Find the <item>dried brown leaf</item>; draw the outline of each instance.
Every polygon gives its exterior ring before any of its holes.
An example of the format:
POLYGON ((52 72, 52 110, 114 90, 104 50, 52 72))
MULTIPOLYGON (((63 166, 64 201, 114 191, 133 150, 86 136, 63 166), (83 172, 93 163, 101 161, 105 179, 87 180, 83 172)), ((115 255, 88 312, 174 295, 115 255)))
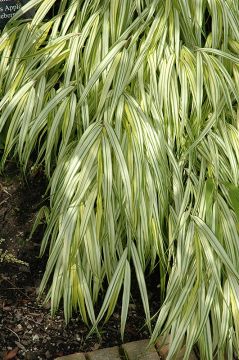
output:
POLYGON ((19 349, 20 348, 16 347, 15 348, 8 352, 3 356, 3 360, 11 360, 15 358, 19 350, 19 349))

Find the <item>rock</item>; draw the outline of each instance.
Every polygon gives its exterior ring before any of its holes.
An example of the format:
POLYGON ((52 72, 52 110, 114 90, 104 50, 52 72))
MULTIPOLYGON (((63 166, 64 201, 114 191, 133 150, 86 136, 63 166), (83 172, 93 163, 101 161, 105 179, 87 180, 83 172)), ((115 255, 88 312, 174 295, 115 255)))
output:
POLYGON ((49 350, 47 350, 45 354, 46 358, 46 359, 50 359, 52 356, 49 350))
POLYGON ((123 344, 122 347, 125 353, 127 359, 134 360, 139 360, 137 359, 146 360, 158 360, 160 359, 156 350, 153 346, 152 346, 148 348, 148 340, 139 340, 141 341, 137 341, 129 343, 123 344))
POLYGON ((16 329, 17 332, 21 332, 23 329, 22 325, 21 324, 17 324, 16 329))
POLYGON ((33 343, 34 341, 35 343, 40 341, 38 340, 40 339, 38 335, 36 334, 32 336, 33 343))

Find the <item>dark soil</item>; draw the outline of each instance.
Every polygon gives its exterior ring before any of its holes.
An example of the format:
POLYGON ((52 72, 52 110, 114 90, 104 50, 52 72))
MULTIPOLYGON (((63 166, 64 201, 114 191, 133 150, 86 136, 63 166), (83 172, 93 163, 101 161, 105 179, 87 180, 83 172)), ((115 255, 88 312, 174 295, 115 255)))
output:
MULTIPOLYGON (((28 240, 33 223, 37 212, 43 204, 43 195, 46 189, 47 183, 40 171, 31 175, 27 185, 23 180, 16 168, 13 164, 8 169, 4 177, 0 177, 0 239, 5 239, 0 247, 10 252, 17 258, 27 262, 29 266, 18 264, 0 263, 0 359, 51 359, 76 352, 83 352, 95 350, 99 348, 113 346, 121 344, 120 330, 120 307, 119 305, 110 320, 101 330, 101 339, 94 335, 87 339, 89 328, 75 315, 69 324, 65 324, 62 309, 58 312, 55 318, 50 317, 50 305, 43 305, 37 301, 37 292, 44 270, 46 262, 46 257, 41 259, 38 257, 43 231, 43 226, 39 228, 31 240, 28 240)), ((129 310, 128 322, 126 327, 124 343, 149 337, 148 331, 144 326, 144 315, 141 303, 137 302, 132 298, 129 310)), ((153 308, 157 309, 157 303, 152 299, 151 304, 153 308)), ((139 299, 138 290, 136 289, 134 299, 139 299)))

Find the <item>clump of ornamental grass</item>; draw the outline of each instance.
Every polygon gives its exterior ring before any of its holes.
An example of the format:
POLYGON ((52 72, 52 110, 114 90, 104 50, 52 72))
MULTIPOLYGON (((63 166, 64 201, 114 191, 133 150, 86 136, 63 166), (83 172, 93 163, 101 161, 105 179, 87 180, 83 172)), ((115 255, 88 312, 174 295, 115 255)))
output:
POLYGON ((109 319, 117 303, 122 301, 121 332, 123 337, 127 317, 131 288, 131 274, 135 271, 147 322, 153 343, 159 335, 171 334, 170 360, 185 343, 187 359, 194 344, 198 346, 201 359, 225 358, 230 359, 239 354, 239 166, 238 102, 239 98, 239 6, 237 0, 167 0, 163 1, 155 0, 62 0, 54 18, 45 18, 57 0, 31 0, 14 17, 0 36, 0 129, 4 144, 2 167, 9 156, 16 158, 25 172, 33 153, 36 165, 43 165, 49 179, 50 205, 39 212, 38 221, 45 216, 47 225, 41 248, 41 255, 49 248, 49 257, 40 289, 40 294, 50 285, 47 299, 51 299, 52 313, 56 312, 63 298, 65 317, 68 322, 74 310, 78 311, 82 319, 96 330, 100 321, 109 319), (155 315, 156 323, 153 329, 145 275, 153 271, 158 274, 158 288, 159 310, 155 315), (28 22, 20 20, 21 15, 34 7, 36 11, 34 18, 28 22), (95 314, 95 305, 103 291, 104 299, 100 312, 95 314))

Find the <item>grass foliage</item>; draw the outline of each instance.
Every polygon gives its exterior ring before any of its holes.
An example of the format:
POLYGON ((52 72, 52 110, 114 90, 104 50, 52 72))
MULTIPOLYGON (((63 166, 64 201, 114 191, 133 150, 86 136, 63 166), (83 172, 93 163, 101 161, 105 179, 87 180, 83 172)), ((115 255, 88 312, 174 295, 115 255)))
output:
POLYGON ((32 0, 14 16, 0 36, 0 130, 4 151, 1 162, 2 169, 9 155, 18 158, 24 172, 33 153, 36 165, 42 164, 49 179, 50 206, 41 210, 37 219, 46 218, 47 226, 41 249, 41 255, 49 248, 49 258, 40 289, 41 294, 50 283, 47 299, 51 299, 53 314, 63 298, 66 321, 70 319, 73 309, 79 311, 83 320, 96 330, 100 321, 110 317, 118 300, 122 302, 121 331, 123 336, 130 298, 131 276, 135 271, 145 313, 146 323, 152 334, 152 342, 161 334, 173 336, 168 360, 186 343, 185 360, 196 342, 202 359, 232 359, 239 351, 239 110, 239 2, 235 0, 62 0, 54 17, 46 19, 47 13, 56 4, 57 0, 32 0), (153 329, 145 276, 150 271, 158 272, 158 289, 159 309, 153 329), (32 21, 23 23, 19 16, 34 6, 37 10, 32 21), (103 292, 104 299, 100 312, 96 314, 94 306, 103 292))

